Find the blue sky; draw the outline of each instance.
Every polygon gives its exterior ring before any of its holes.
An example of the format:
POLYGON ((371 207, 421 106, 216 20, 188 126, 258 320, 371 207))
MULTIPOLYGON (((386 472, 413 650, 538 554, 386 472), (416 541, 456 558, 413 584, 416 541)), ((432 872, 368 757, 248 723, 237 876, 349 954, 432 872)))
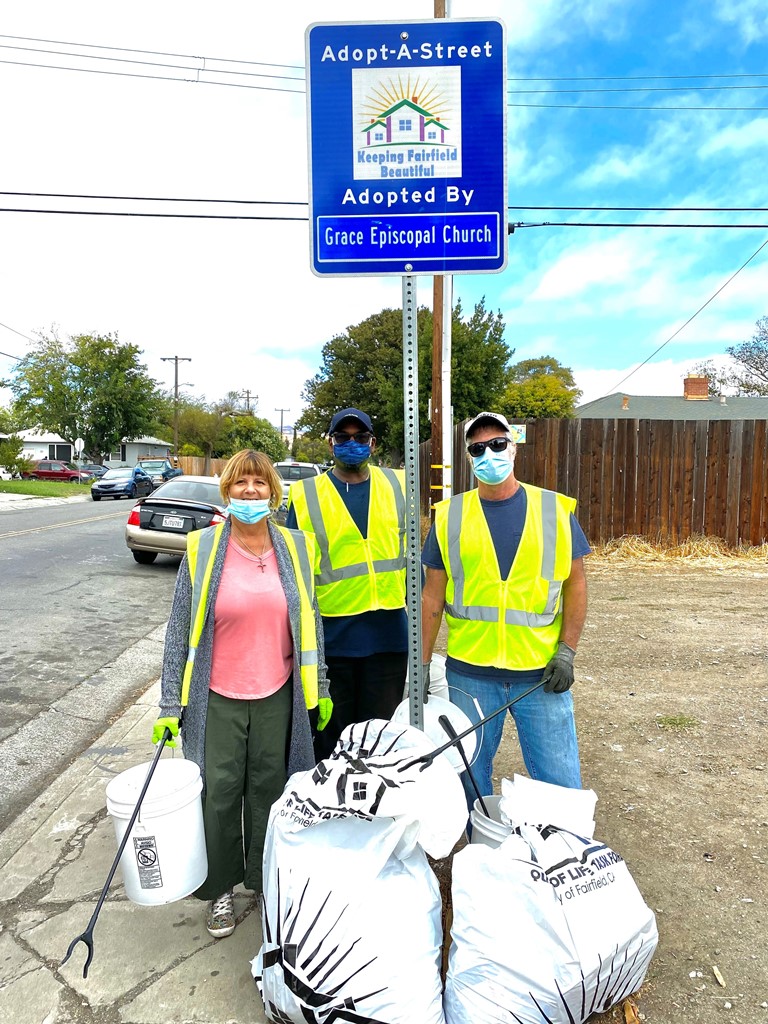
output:
MULTIPOLYGON (((741 0, 698 2, 539 0, 535 3, 449 0, 450 17, 501 17, 507 26, 509 90, 508 122, 509 205, 577 208, 509 211, 511 221, 646 224, 763 224, 760 228, 521 227, 511 236, 508 267, 502 274, 455 276, 455 291, 466 311, 484 294, 488 307, 502 310, 515 360, 548 354, 573 368, 586 401, 618 389, 630 394, 680 394, 686 369, 751 336, 758 317, 768 314, 767 245, 706 308, 649 362, 621 385, 621 380, 672 336, 768 240, 768 212, 598 211, 587 207, 758 207, 764 204, 768 139, 768 16, 764 2, 741 0)), ((382 5, 350 0, 274 5, 138 0, 128 8, 91 0, 6 0, 0 60, 113 71, 111 75, 0 63, 3 116, 2 192, 304 202, 308 195, 305 102, 303 91, 304 30, 312 21, 380 21, 382 5), (118 75, 116 71, 194 80, 174 81, 118 75), (223 87, 222 81, 269 88, 223 87)), ((302 221, 250 221, 53 215, 0 212, 0 351, 22 356, 32 333, 56 325, 61 333, 114 332, 142 348, 152 376, 171 385, 173 368, 161 356, 190 356, 181 373, 188 392, 212 399, 245 388, 259 395, 259 413, 276 423, 297 416, 303 382, 318 370, 323 342, 382 307, 400 305, 400 281, 385 278, 317 279, 309 270, 308 226, 302 221)), ((2 207, 204 213, 242 213, 242 206, 3 196, 2 207)), ((385 12, 392 21, 432 17, 432 0, 390 1, 385 12)), ((248 207, 246 211, 291 217, 307 215, 303 206, 248 207)), ((418 278, 418 301, 431 303, 431 278, 418 278)), ((0 356, 0 376, 12 370, 13 360, 0 356)))

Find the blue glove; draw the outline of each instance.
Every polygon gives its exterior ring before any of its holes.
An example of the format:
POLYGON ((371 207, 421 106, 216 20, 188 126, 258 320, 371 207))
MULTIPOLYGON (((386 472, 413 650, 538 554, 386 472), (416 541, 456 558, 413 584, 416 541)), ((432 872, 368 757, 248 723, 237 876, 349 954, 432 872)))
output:
POLYGON ((555 654, 545 667, 542 679, 544 691, 560 693, 566 692, 574 683, 574 669, 573 664, 575 651, 565 643, 561 641, 555 654))
POLYGON ((179 736, 180 721, 178 717, 160 717, 153 726, 152 740, 153 744, 159 743, 162 739, 166 728, 170 730, 174 739, 169 739, 165 744, 170 747, 176 747, 175 737, 179 736))
POLYGON ((318 710, 317 731, 323 731, 327 725, 331 717, 333 709, 333 700, 329 697, 321 697, 318 701, 318 710))

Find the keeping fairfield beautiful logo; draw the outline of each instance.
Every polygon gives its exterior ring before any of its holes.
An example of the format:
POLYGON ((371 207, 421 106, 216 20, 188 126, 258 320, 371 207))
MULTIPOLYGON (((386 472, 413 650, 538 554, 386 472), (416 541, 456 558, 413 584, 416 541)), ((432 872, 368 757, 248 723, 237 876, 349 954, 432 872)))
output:
POLYGON ((352 71, 353 161, 354 179, 461 178, 461 67, 426 67, 417 75, 409 74, 383 79, 379 69, 356 69, 352 71))

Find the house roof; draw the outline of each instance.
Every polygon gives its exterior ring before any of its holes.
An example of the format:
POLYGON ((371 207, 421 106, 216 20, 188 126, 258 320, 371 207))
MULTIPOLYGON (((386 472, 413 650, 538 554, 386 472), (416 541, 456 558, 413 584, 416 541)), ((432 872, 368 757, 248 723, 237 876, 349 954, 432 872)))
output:
POLYGON ((148 444, 159 445, 168 447, 172 447, 172 443, 164 440, 149 436, 143 436, 136 438, 125 438, 122 443, 148 444))
POLYGON ((577 419, 643 419, 666 420, 725 420, 768 419, 768 398, 727 396, 711 399, 687 399, 681 396, 641 396, 616 393, 576 407, 574 414, 577 419))
POLYGON ((50 443, 68 444, 68 441, 57 434, 32 428, 24 430, 17 431, 15 435, 26 441, 45 444, 50 443))

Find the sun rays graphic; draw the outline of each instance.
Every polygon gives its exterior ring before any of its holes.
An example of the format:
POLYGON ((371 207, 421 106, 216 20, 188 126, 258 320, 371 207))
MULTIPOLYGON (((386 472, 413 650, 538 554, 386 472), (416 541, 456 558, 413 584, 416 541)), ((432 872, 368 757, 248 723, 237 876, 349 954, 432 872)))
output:
POLYGON ((450 106, 437 87, 430 83, 428 78, 421 76, 413 76, 409 74, 404 81, 402 76, 398 75, 397 80, 390 78, 388 82, 380 81, 376 87, 372 88, 359 108, 360 128, 375 122, 403 101, 408 101, 418 108, 420 112, 444 126, 446 114, 450 114, 450 106))

